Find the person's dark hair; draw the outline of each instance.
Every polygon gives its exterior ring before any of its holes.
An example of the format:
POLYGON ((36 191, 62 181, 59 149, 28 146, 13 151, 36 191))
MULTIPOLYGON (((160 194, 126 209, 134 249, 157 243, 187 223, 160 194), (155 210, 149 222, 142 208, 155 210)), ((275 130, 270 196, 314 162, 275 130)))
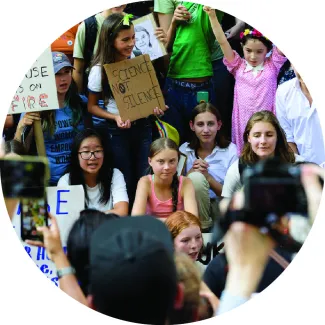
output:
MULTIPOLYGON (((147 247, 147 252, 141 252, 138 259, 131 254, 127 253, 122 254, 121 259, 128 259, 128 263, 117 260, 117 267, 124 276, 117 280, 123 282, 110 285, 104 283, 103 292, 98 292, 98 286, 94 292, 93 283, 90 283, 90 293, 93 298, 93 304, 96 311, 111 317, 134 323, 146 324, 165 325, 170 318, 175 300, 177 289, 177 276, 175 264, 173 256, 164 246, 159 240, 155 240, 150 233, 132 232, 124 229, 128 236, 127 242, 122 232, 116 234, 115 238, 110 242, 115 246, 115 242, 120 246, 129 251, 128 246, 133 244, 140 249, 148 241, 152 242, 153 248, 147 247), (127 267, 133 260, 137 267, 134 273, 127 267), (118 289, 122 286, 122 290, 118 289)), ((109 283, 110 271, 105 272, 105 261, 102 266, 103 270, 103 281, 108 278, 107 282, 109 283)), ((93 280, 93 272, 90 279, 93 280)), ((115 263, 112 259, 110 263, 115 263)))
POLYGON ((20 142, 15 139, 11 139, 13 140, 7 141, 5 143, 5 154, 14 153, 18 155, 25 155, 27 154, 26 149, 21 142, 20 142))
POLYGON ((244 142, 244 147, 241 154, 240 158, 243 163, 250 164, 258 162, 259 158, 256 154, 252 149, 251 145, 248 141, 248 137, 251 130, 256 123, 261 122, 269 123, 275 128, 277 136, 277 141, 275 149, 274 156, 279 157, 281 162, 288 163, 295 163, 295 157, 294 153, 291 148, 290 148, 286 139, 285 133, 275 115, 271 112, 266 110, 262 110, 253 114, 247 123, 243 136, 244 142))
MULTIPOLYGON (((81 120, 83 115, 83 111, 82 100, 78 92, 77 86, 74 80, 72 78, 70 86, 65 96, 65 106, 70 108, 72 112, 72 125, 76 133, 78 131, 77 127, 81 120)), ((47 132, 51 136, 53 136, 55 129, 55 116, 57 109, 53 110, 46 110, 41 112, 40 115, 42 122, 42 127, 43 131, 47 132)), ((71 71, 72 74, 72 68, 71 71)))
POLYGON ((84 173, 80 166, 79 159, 79 149, 81 144, 86 138, 95 137, 100 141, 104 151, 104 155, 102 167, 100 169, 97 176, 97 183, 99 186, 100 194, 101 192, 99 203, 105 204, 109 201, 111 193, 111 186, 113 171, 113 162, 112 156, 110 152, 108 144, 105 138, 100 136, 101 135, 94 130, 89 128, 83 130, 78 133, 74 139, 71 150, 71 160, 66 172, 70 174, 69 177, 70 185, 82 185, 84 189, 86 202, 87 205, 89 200, 88 196, 85 182, 84 173))
POLYGON ((101 28, 100 33, 98 40, 98 46, 93 59, 91 63, 91 68, 97 65, 100 65, 102 70, 102 86, 105 102, 109 99, 113 97, 112 92, 110 88, 104 67, 105 64, 114 63, 115 61, 116 50, 114 46, 114 42, 120 31, 125 30, 129 30, 133 25, 131 21, 129 25, 123 25, 123 21, 124 15, 120 13, 115 13, 108 16, 104 21, 101 28))
MULTIPOLYGON (((195 107, 192 111, 192 114, 190 120, 194 125, 196 116, 202 113, 208 112, 212 114, 216 117, 217 121, 222 121, 222 118, 220 113, 216 107, 209 103, 203 102, 205 103, 201 103, 195 107)), ((223 135, 222 126, 221 128, 217 133, 216 137, 215 138, 215 144, 221 148, 226 148, 228 147, 230 143, 226 138, 224 134, 223 135)), ((193 130, 191 139, 189 143, 189 147, 197 152, 197 151, 200 147, 200 143, 194 131, 193 130)))
MULTIPOLYGON (((145 32, 147 34, 149 41, 149 47, 153 47, 152 46, 150 38, 150 35, 146 28, 143 27, 139 25, 138 25, 136 26, 135 27, 135 33, 140 32, 145 32)), ((135 47, 138 49, 136 45, 135 43, 135 47)))
POLYGON ((247 41, 250 40, 258 40, 264 44, 262 45, 265 45, 267 49, 267 52, 271 51, 273 47, 273 43, 268 39, 264 36, 248 34, 249 35, 243 35, 242 39, 241 37, 241 42, 242 46, 246 45, 247 41))
MULTIPOLYGON (((150 157, 152 159, 155 155, 159 154, 162 150, 167 149, 175 150, 177 152, 179 161, 180 156, 179 148, 178 147, 174 141, 168 138, 158 138, 151 144, 149 154, 149 159, 150 157)), ((172 185, 171 183, 172 190, 172 194, 173 212, 177 211, 178 197, 178 193, 179 181, 178 177, 177 172, 173 175, 172 185)), ((148 172, 148 174, 153 174, 153 171, 151 167, 149 167, 148 172)))
POLYGON ((93 233, 97 228, 101 224, 106 221, 115 218, 119 218, 119 216, 115 214, 106 214, 97 210, 91 209, 86 209, 80 212, 80 217, 76 220, 71 229, 68 236, 67 245, 67 256, 71 264, 76 271, 76 276, 80 286, 85 296, 88 294, 89 280, 89 252, 90 240, 93 233))

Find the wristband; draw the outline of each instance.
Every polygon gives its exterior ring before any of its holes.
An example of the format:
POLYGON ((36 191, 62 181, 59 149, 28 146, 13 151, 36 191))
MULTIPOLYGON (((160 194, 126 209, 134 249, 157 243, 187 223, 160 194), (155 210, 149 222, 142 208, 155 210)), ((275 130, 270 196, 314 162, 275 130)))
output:
POLYGON ((67 267, 60 269, 57 270, 57 275, 58 279, 59 279, 66 275, 75 274, 75 269, 73 267, 69 266, 70 267, 67 267))

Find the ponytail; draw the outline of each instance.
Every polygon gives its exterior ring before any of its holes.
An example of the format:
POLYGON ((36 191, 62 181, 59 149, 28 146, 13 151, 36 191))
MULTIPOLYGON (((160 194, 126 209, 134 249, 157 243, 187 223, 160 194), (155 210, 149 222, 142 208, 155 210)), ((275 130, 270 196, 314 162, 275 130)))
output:
POLYGON ((179 181, 178 176, 176 172, 173 177, 172 184, 171 183, 172 191, 172 198, 173 208, 173 212, 177 211, 178 197, 178 195, 179 181))

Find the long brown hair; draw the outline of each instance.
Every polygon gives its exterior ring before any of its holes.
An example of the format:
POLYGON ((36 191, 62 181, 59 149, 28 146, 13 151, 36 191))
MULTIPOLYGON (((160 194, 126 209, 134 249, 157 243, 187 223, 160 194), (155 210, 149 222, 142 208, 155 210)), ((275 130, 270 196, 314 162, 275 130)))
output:
MULTIPOLYGON (((219 111, 216 107, 209 103, 204 102, 196 106, 192 111, 191 119, 190 120, 193 124, 195 123, 195 119, 197 115, 203 113, 208 112, 212 114, 216 117, 217 121, 222 121, 222 119, 221 115, 219 111)), ((226 148, 229 146, 230 142, 228 141, 223 133, 222 128, 217 132, 215 139, 215 145, 219 146, 221 148, 226 148)), ((197 152, 200 146, 200 144, 199 140, 194 131, 193 131, 191 139, 189 145, 189 147, 197 152)))
MULTIPOLYGON (((174 141, 168 138, 159 138, 152 142, 152 143, 150 147, 149 156, 151 159, 165 149, 175 150, 177 152, 178 156, 178 161, 180 157, 179 147, 178 149, 178 147, 174 141)), ((178 198, 178 194, 179 180, 176 172, 173 176, 172 185, 171 183, 172 192, 173 212, 177 210, 178 198)), ((151 167, 149 167, 149 174, 153 174, 153 171, 151 167)))
POLYGON ((290 163, 295 163, 295 157, 294 153, 288 144, 284 131, 280 125, 278 120, 275 115, 271 112, 266 110, 262 110, 253 114, 247 123, 243 136, 244 142, 244 147, 241 154, 241 160, 245 163, 249 164, 258 162, 259 158, 256 154, 252 149, 251 145, 248 141, 248 137, 251 130, 256 123, 261 122, 269 123, 275 128, 277 136, 277 140, 274 155, 280 158, 281 162, 290 163))
POLYGON ((115 56, 117 52, 114 45, 115 40, 121 30, 129 30, 133 25, 131 21, 129 25, 123 25, 123 21, 124 15, 120 13, 115 13, 108 16, 104 21, 101 28, 98 40, 98 46, 93 59, 91 63, 91 68, 97 65, 100 65, 102 70, 102 87, 106 105, 108 99, 113 97, 112 92, 110 88, 104 67, 105 64, 114 63, 115 61, 115 56))

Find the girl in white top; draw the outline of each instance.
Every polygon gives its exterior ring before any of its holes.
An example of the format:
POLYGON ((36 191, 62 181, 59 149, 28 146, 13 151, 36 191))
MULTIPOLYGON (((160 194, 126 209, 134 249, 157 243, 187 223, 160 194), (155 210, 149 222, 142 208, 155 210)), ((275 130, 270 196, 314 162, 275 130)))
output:
POLYGON ((194 185, 196 196, 199 206, 199 214, 203 231, 206 232, 210 231, 216 214, 218 210, 218 204, 227 170, 237 158, 237 152, 236 145, 226 140, 221 131, 222 124, 220 112, 211 103, 201 103, 193 109, 190 123, 190 127, 193 132, 192 140, 183 144, 179 149, 187 157, 185 169, 185 173, 192 181, 194 185))
POLYGON ((303 161, 302 157, 294 154, 294 153, 288 144, 283 130, 280 125, 278 120, 272 112, 264 110, 253 114, 247 123, 243 137, 244 137, 244 147, 240 157, 230 167, 227 173, 222 191, 222 197, 232 198, 233 193, 242 188, 241 171, 240 172, 241 166, 244 167, 254 164, 261 160, 273 157, 279 157, 282 162, 287 163, 293 163, 303 161))
POLYGON ((77 185, 82 184, 84 189, 87 208, 95 209, 107 213, 114 213, 121 216, 126 216, 128 213, 128 198, 125 181, 123 175, 119 170, 112 167, 112 163, 107 145, 104 139, 100 137, 98 133, 91 129, 85 129, 75 137, 71 150, 71 161, 66 174, 61 177, 57 186, 77 185))

